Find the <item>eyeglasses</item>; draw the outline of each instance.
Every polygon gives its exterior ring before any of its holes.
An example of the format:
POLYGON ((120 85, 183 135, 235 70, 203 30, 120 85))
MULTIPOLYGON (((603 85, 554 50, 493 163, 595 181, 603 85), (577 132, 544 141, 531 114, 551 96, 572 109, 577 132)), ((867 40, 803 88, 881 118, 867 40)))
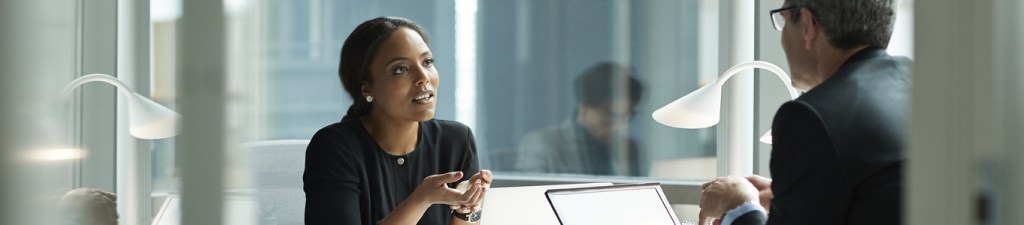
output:
POLYGON ((781 8, 772 10, 770 10, 770 15, 773 27, 775 30, 782 31, 783 28, 785 24, 786 19, 782 16, 781 12, 792 10, 800 8, 800 6, 798 5, 792 5, 788 6, 785 6, 781 8))

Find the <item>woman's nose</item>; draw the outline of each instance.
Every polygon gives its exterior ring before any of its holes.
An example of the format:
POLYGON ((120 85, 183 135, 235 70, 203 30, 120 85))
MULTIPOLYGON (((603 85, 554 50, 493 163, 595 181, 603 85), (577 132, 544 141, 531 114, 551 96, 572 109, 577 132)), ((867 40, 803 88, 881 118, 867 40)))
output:
POLYGON ((415 70, 416 76, 415 84, 418 86, 427 84, 430 82, 430 78, 431 72, 430 68, 426 68, 422 66, 417 66, 415 70))

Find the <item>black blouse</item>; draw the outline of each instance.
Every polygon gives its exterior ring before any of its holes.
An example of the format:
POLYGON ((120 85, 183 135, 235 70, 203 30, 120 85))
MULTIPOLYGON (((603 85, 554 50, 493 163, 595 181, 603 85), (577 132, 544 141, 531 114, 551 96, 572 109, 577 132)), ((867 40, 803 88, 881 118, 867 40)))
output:
MULTIPOLYGON (((479 170, 474 136, 469 128, 458 122, 432 119, 421 123, 416 149, 407 155, 398 156, 385 153, 370 135, 359 119, 333 124, 319 130, 311 140, 306 151, 306 161, 303 179, 306 198, 305 221, 307 225, 320 224, 343 225, 374 225, 399 206, 419 185, 426 176, 462 170, 466 181, 479 170)), ((422 225, 451 224, 451 209, 446 205, 437 204, 429 207, 418 223, 422 225)))

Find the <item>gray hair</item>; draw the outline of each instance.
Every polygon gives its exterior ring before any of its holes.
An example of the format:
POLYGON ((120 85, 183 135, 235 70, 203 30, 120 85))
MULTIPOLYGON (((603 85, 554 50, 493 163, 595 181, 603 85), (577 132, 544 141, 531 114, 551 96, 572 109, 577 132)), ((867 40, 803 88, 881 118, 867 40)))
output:
MULTIPOLYGON (((790 0, 791 4, 806 8, 815 13, 829 39, 830 44, 839 49, 846 50, 865 45, 871 47, 886 48, 892 34, 895 17, 894 6, 894 0, 790 0)), ((800 12, 795 10, 791 19, 796 22, 800 17, 800 12)))

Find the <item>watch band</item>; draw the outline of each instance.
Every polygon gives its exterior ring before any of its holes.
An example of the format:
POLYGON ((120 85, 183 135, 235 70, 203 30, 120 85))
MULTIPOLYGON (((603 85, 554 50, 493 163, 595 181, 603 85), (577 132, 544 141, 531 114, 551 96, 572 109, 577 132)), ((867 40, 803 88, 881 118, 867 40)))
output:
POLYGON ((452 210, 452 215, 462 220, 467 222, 474 223, 479 221, 482 213, 482 210, 478 210, 470 213, 465 214, 452 210))

